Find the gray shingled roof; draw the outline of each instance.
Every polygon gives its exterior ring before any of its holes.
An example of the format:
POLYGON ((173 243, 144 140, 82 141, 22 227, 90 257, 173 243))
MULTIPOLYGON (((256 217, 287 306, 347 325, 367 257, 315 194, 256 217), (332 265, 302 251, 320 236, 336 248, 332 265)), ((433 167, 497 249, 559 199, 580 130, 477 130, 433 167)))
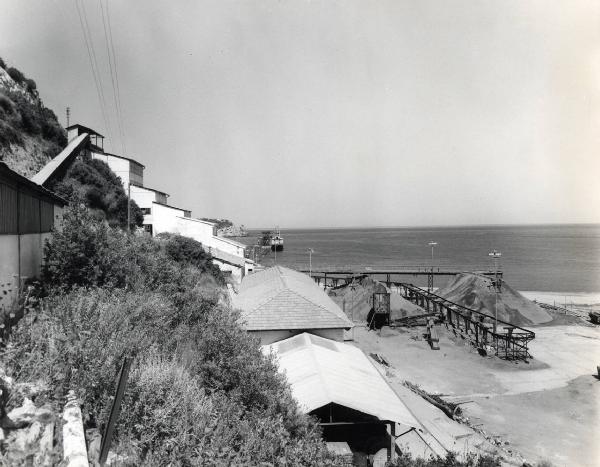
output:
POLYGON ((246 329, 252 331, 265 330, 322 329, 351 328, 353 325, 343 312, 320 287, 316 285, 312 279, 306 275, 281 266, 276 266, 249 275, 244 278, 237 294, 232 297, 232 303, 235 308, 239 308, 242 312, 242 318, 246 325, 246 329))

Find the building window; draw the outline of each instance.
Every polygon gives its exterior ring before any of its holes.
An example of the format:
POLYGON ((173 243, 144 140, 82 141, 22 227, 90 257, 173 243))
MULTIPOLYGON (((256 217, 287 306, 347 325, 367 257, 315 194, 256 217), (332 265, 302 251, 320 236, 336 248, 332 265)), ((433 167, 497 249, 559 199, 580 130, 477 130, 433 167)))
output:
POLYGON ((144 224, 144 231, 150 234, 151 236, 153 233, 153 229, 151 224, 144 224))
POLYGON ((151 213, 151 208, 141 208, 142 213, 145 215, 150 215, 151 213))

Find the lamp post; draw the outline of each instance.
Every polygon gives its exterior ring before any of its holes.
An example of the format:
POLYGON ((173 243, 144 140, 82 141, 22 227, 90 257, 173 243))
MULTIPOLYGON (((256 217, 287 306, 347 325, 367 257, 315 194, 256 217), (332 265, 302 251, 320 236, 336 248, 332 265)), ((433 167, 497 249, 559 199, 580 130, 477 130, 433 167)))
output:
POLYGON ((128 194, 127 215, 127 230, 129 234, 131 231, 131 184, 129 181, 128 186, 128 194))
POLYGON ((431 247, 431 273, 428 278, 428 291, 431 292, 433 291, 433 273, 434 265, 433 267, 434 261, 434 247, 438 245, 438 243, 432 241, 427 244, 431 247))
POLYGON ((315 251, 311 248, 308 248, 307 250, 309 254, 309 277, 312 277, 312 255, 314 252, 315 251))
POLYGON ((500 252, 495 249, 487 255, 492 258, 493 258, 494 262, 495 276, 495 280, 493 281, 495 296, 495 316, 494 329, 494 333, 497 333, 497 303, 498 293, 500 289, 500 285, 498 271, 499 273, 498 266, 498 261, 501 256, 501 252, 500 252))

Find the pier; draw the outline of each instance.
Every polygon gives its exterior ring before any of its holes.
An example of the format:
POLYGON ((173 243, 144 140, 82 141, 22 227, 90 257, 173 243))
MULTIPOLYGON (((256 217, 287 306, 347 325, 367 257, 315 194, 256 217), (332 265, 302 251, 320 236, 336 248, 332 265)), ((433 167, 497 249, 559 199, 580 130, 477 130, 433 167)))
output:
POLYGON ((305 270, 300 271, 308 274, 320 285, 324 287, 336 287, 350 282, 354 279, 368 276, 375 280, 383 282, 389 287, 394 283, 399 282, 392 279, 396 276, 428 276, 428 289, 432 289, 434 276, 453 276, 462 273, 468 272, 483 275, 489 277, 497 277, 501 279, 503 275, 502 271, 489 270, 473 271, 467 271, 454 267, 435 267, 419 265, 420 266, 396 266, 392 268, 380 269, 365 268, 361 269, 345 268, 334 269, 336 268, 305 270))
MULTIPOLYGON (((480 352, 487 352, 493 349, 494 355, 507 360, 528 360, 531 356, 528 350, 528 343, 536 337, 534 332, 484 313, 474 310, 453 302, 431 292, 434 275, 454 275, 464 272, 455 268, 434 268, 423 266, 411 266, 386 270, 337 270, 331 269, 310 271, 312 278, 323 287, 335 287, 350 283, 352 280, 368 276, 398 290, 403 297, 424 309, 428 314, 437 316, 455 335, 471 341, 480 352), (428 276, 429 291, 409 283, 395 280, 393 276, 404 276, 402 275, 428 276)), ((502 271, 485 270, 469 272, 495 278, 502 278, 502 271)))

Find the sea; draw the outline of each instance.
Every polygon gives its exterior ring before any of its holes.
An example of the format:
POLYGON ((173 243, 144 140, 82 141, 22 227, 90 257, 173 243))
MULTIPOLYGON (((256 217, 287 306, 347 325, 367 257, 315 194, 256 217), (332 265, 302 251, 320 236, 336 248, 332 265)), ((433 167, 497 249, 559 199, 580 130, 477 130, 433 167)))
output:
MULTIPOLYGON (((530 298, 543 297, 545 302, 566 303, 600 303, 600 224, 577 224, 571 225, 469 226, 451 227, 385 228, 280 229, 284 240, 284 250, 276 253, 269 252, 260 261, 265 267, 276 264, 307 271, 311 260, 313 270, 324 268, 350 268, 357 271, 412 266, 452 267, 463 271, 493 269, 495 264, 489 254, 493 250, 500 251, 499 266, 507 283, 530 298), (430 242, 435 242, 432 261, 430 242)), ((262 229, 251 229, 248 236, 237 239, 247 244, 255 243, 262 229)), ((410 281, 418 285, 426 285, 426 277, 411 277, 410 281)), ((439 276, 435 278, 436 286, 442 286, 449 279, 439 276)))

